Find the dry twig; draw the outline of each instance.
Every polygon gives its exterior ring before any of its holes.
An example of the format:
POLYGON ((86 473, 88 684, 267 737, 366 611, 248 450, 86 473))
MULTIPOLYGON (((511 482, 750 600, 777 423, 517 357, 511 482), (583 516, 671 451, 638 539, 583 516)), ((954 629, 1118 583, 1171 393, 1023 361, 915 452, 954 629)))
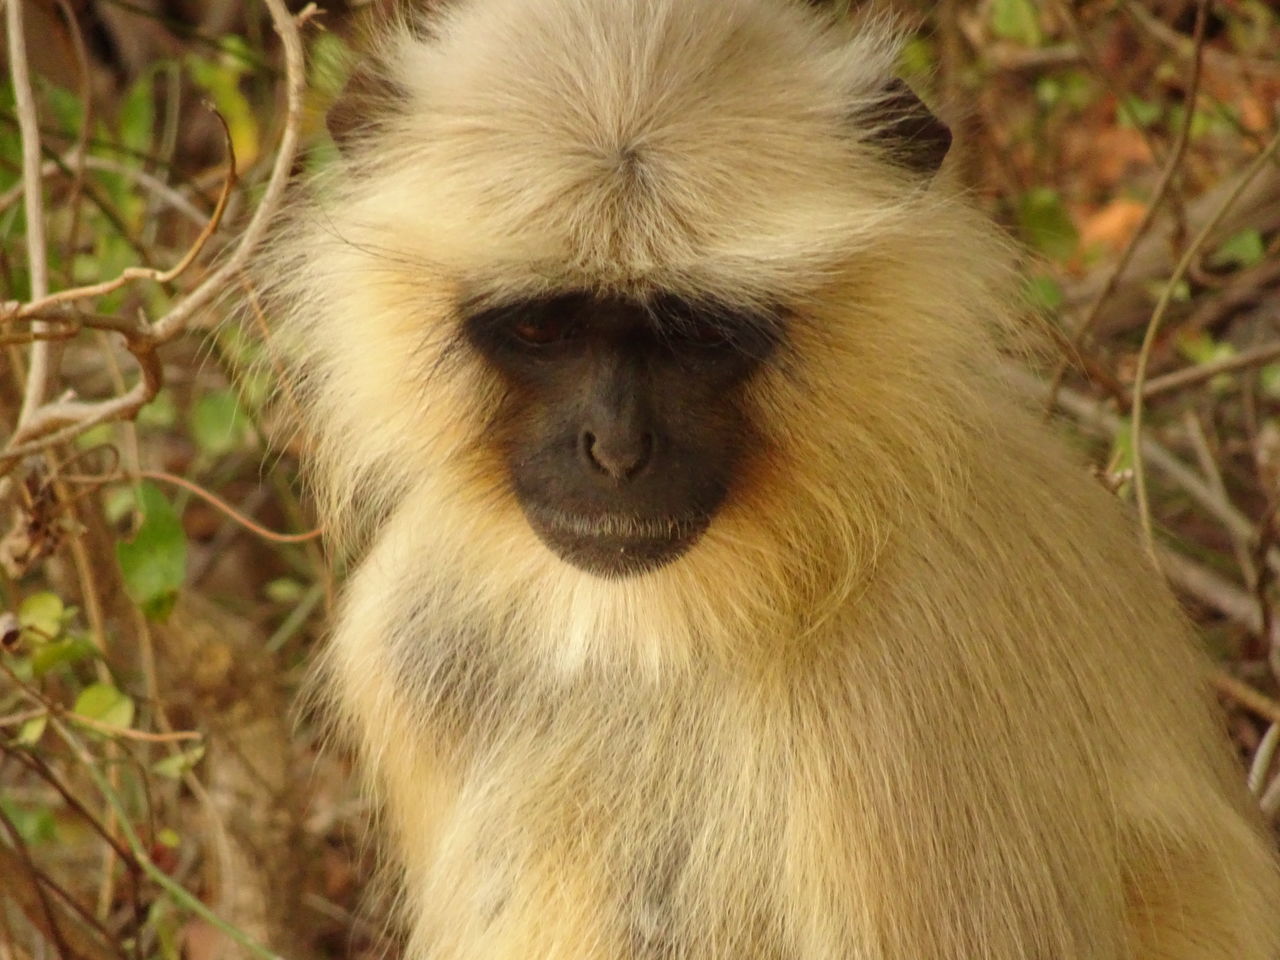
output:
POLYGON ((1264 365, 1280 359, 1280 341, 1256 347, 1223 359, 1195 365, 1148 380, 1143 389, 1143 397, 1147 400, 1199 384, 1222 374, 1264 365))
MULTIPOLYGON (((1207 20, 1207 0, 1199 0, 1194 30, 1193 47, 1196 53, 1186 93, 1186 108, 1173 145, 1142 218, 1122 252, 1116 259, 1103 284, 1071 336, 1073 351, 1067 354, 1054 373, 1048 406, 1051 410, 1071 357, 1083 350, 1085 341, 1101 313, 1102 308, 1113 293, 1142 240, 1151 228, 1183 163, 1188 143, 1198 95, 1201 75, 1205 25, 1207 20)), ((1136 124, 1136 129, 1146 132, 1142 124, 1136 124)))
MULTIPOLYGON (((25 205, 26 243, 31 298, 38 301, 46 296, 49 288, 40 155, 40 130, 28 66, 22 2, 10 0, 6 5, 6 24, 10 70, 22 149, 23 196, 25 205)), ((36 342, 32 348, 18 425, 29 421, 47 394, 52 371, 52 346, 46 342, 36 342)))
MULTIPOLYGON (((131 417, 157 394, 163 380, 156 350, 182 332, 196 312, 209 304, 244 266, 264 235, 280 207, 298 148, 305 84, 303 49, 297 27, 316 13, 314 4, 308 5, 294 18, 280 0, 265 0, 285 52, 287 109, 283 131, 264 196, 231 255, 193 290, 156 321, 119 319, 72 321, 121 333, 143 374, 138 383, 125 393, 106 400, 88 402, 68 399, 32 404, 0 454, 0 475, 9 472, 20 458, 70 439, 98 423, 131 417)), ((52 293, 33 282, 33 297, 28 303, 6 303, 0 307, 0 323, 36 319, 32 378, 36 378, 35 357, 48 355, 48 332, 41 336, 48 312, 71 303, 103 296, 139 279, 164 283, 176 278, 192 265, 219 224, 235 177, 233 157, 217 207, 204 230, 177 264, 167 271, 132 266, 111 280, 52 293)), ((33 121, 30 133, 23 127, 24 155, 34 159, 24 171, 28 181, 28 213, 41 211, 38 204, 40 177, 38 132, 33 121)), ((43 250, 42 223, 36 235, 41 238, 40 256, 43 250)))
POLYGON ((1144 393, 1151 354, 1162 321, 1178 285, 1220 222, 1224 219, 1246 188, 1267 165, 1273 162, 1280 147, 1280 133, 1278 132, 1254 160, 1186 248, 1168 280, 1152 313, 1138 358, 1133 387, 1134 400, 1131 425, 1134 450, 1134 480, 1140 523, 1148 551, 1154 554, 1154 537, 1149 494, 1147 489, 1142 434, 1144 423, 1144 393))

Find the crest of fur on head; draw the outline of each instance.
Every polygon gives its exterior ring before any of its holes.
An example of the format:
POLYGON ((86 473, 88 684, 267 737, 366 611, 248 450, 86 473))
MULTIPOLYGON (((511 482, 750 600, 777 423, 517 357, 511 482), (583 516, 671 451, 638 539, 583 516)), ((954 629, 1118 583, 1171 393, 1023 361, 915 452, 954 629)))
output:
MULTIPOLYGON (((352 549, 390 518, 417 526, 425 552, 478 573, 476 605, 501 604, 531 588, 566 602, 589 590, 593 608, 630 623, 634 611, 664 609, 691 634, 712 619, 728 634, 739 620, 763 636, 762 618, 819 619, 857 589, 902 517, 944 511, 998 420, 1005 392, 992 372, 1013 311, 1008 258, 999 238, 934 175, 950 136, 893 73, 901 36, 886 22, 850 25, 796 0, 456 0, 422 18, 398 21, 354 69, 347 98, 330 119, 344 159, 301 197, 258 274, 300 365, 328 528, 352 549), (654 574, 606 585, 566 566, 537 544, 504 486, 502 466, 484 441, 499 384, 460 341, 459 305, 574 289, 641 295, 661 291, 786 312, 786 343, 747 390, 758 450, 696 550, 654 574)), ((608 624, 575 627, 584 636, 608 624)))

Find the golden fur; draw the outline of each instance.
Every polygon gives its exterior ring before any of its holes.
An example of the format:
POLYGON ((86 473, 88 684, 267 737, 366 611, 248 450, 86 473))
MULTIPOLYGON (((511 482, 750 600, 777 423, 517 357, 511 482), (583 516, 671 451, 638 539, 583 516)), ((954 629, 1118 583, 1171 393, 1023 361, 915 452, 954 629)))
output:
POLYGON ((1008 259, 993 230, 950 191, 888 164, 869 121, 897 55, 893 32, 871 25, 852 31, 791 0, 459 0, 421 24, 391 29, 372 69, 399 95, 373 115, 342 171, 299 203, 260 273, 300 365, 327 524, 360 559, 325 664, 334 702, 384 807, 414 960, 1269 960, 1280 958, 1280 882, 1215 720, 1185 620, 1138 550, 1128 515, 1021 406, 997 372, 1014 311, 1008 259), (789 308, 786 345, 749 386, 745 402, 760 435, 723 510, 687 556, 645 576, 603 581, 563 563, 537 540, 510 493, 488 419, 502 384, 458 337, 458 302, 579 287, 618 291, 674 290, 789 308))

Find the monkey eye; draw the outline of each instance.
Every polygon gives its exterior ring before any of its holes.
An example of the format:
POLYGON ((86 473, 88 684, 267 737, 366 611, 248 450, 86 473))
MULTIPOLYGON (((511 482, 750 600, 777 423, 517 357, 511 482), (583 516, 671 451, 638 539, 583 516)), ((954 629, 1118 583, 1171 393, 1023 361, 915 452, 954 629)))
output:
POLYGON ((543 346, 571 338, 577 333, 576 326, 560 316, 541 313, 537 315, 522 317, 511 326, 511 332, 518 341, 526 345, 535 346, 543 346))
POLYGON ((678 339, 688 344, 700 347, 711 348, 727 346, 731 340, 729 333, 722 324, 705 321, 680 326, 675 333, 678 339))
POLYGON ((655 298, 650 307, 657 323, 670 344, 712 349, 728 346, 733 342, 731 326, 732 316, 727 310, 718 304, 706 302, 693 302, 671 294, 664 294, 655 298))

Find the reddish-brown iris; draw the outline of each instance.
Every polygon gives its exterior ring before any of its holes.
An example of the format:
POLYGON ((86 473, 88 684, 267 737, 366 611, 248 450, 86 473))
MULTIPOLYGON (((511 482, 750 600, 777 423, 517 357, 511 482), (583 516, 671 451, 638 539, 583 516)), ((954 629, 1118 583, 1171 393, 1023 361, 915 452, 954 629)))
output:
POLYGON ((531 345, 544 345, 568 338, 571 332, 570 326, 564 319, 553 316, 541 315, 523 318, 513 326, 512 331, 518 340, 531 345))

